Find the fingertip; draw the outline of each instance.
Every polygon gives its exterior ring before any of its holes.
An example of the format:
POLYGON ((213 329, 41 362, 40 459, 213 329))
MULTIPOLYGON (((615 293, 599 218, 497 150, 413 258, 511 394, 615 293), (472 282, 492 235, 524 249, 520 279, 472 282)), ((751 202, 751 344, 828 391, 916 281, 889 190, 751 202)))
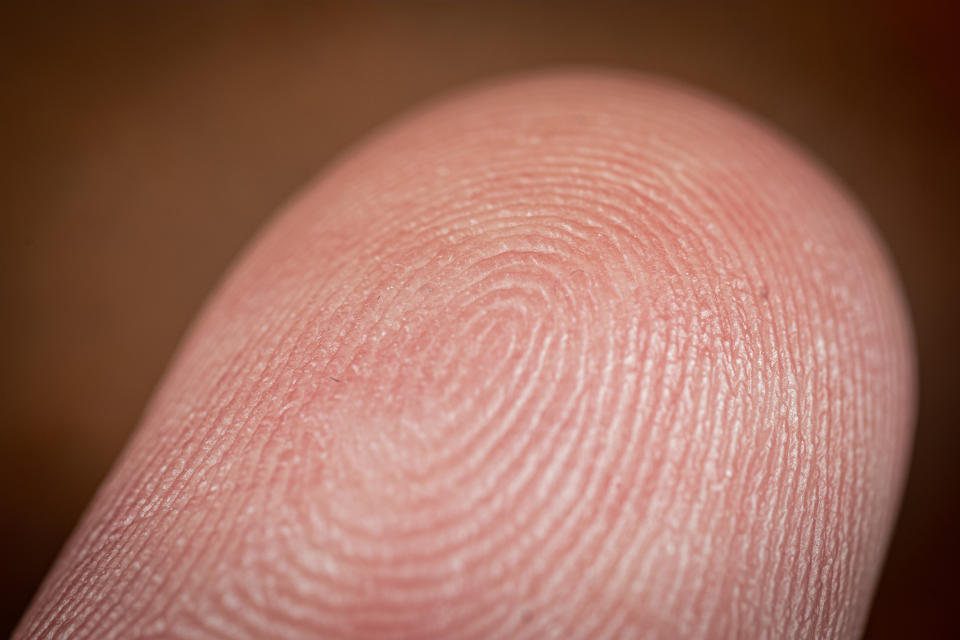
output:
POLYGON ((578 72, 546 74, 493 84, 415 113, 355 151, 299 199, 250 249, 199 321, 129 450, 98 497, 20 628, 21 637, 50 637, 69 627, 79 636, 136 635, 150 628, 173 636, 490 637, 644 637, 850 637, 862 628, 896 507, 909 444, 914 375, 906 310, 885 252, 849 197, 816 164, 765 126, 719 102, 660 81, 622 74, 578 72))

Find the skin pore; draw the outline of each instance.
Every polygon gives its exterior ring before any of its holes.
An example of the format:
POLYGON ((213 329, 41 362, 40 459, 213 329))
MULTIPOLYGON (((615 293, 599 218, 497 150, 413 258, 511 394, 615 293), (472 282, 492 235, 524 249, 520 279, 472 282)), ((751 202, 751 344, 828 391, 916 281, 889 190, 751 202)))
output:
POLYGON ((325 173, 264 231, 233 269, 195 324, 132 441, 106 481, 15 634, 17 638, 76 637, 585 638, 854 637, 862 630, 899 498, 912 427, 913 355, 904 305, 886 254, 852 200, 804 154, 750 117, 687 89, 639 76, 570 72, 504 81, 442 100, 382 131, 325 173))

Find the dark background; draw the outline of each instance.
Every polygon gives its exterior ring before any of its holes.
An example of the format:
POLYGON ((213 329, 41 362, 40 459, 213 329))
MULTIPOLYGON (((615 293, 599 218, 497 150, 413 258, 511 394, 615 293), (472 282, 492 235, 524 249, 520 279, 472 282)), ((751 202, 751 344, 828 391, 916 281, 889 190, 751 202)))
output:
POLYGON ((669 75, 718 93, 774 122, 820 157, 857 194, 886 238, 902 274, 916 324, 921 382, 916 447, 905 501, 867 634, 869 638, 960 637, 960 468, 955 389, 960 193, 960 53, 954 37, 959 15, 947 3, 915 1, 832 7, 789 3, 486 3, 313 5, 137 2, 118 6, 0 8, 0 390, 0 635, 11 629, 132 428, 186 326, 227 265, 266 217, 345 146, 398 112, 450 87, 494 73, 569 63, 623 66, 669 75))

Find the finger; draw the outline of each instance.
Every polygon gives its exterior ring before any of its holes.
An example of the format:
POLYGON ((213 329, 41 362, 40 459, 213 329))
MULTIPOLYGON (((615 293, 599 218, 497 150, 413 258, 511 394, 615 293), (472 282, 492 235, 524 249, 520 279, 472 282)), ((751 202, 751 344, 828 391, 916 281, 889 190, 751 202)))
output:
POLYGON ((310 189, 253 244, 198 321, 134 438, 76 532, 17 631, 18 638, 62 637, 510 637, 852 637, 864 622, 896 506, 909 442, 913 374, 906 316, 888 261, 851 201, 801 153, 751 119, 704 97, 659 82, 609 74, 568 74, 513 81, 467 93, 410 117, 353 152, 310 189))

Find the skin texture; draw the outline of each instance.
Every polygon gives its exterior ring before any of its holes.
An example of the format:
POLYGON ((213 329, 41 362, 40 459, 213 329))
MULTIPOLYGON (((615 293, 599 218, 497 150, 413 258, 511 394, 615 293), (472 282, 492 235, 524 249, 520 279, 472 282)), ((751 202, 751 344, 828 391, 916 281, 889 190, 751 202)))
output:
POLYGON ((310 187, 252 245, 199 318, 132 440, 20 625, 15 638, 75 637, 592 638, 854 637, 862 629, 897 505, 909 446, 913 399, 912 348, 904 306, 887 258, 853 202, 804 155, 751 118, 686 89, 640 77, 576 72, 514 80, 468 92, 408 117, 362 145, 310 187))

